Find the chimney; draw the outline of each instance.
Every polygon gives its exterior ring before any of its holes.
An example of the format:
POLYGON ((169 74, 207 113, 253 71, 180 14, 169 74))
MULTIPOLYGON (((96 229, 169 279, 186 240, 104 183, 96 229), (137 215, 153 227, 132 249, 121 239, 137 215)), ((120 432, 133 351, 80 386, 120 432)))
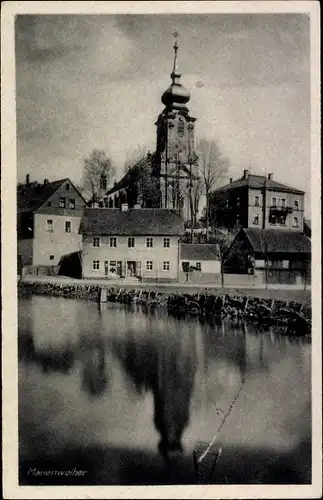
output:
POLYGON ((46 185, 50 182, 49 181, 46 177, 44 180, 44 185, 46 185))
POLYGON ((30 182, 30 174, 27 174, 26 177, 26 184, 29 184, 30 182))
POLYGON ((243 175, 243 179, 247 179, 249 174, 249 170, 244 170, 243 175))
POLYGON ((128 211, 128 204, 126 203, 122 203, 121 205, 121 209, 122 213, 124 211, 128 211))
POLYGON ((230 176, 230 182, 229 180, 230 184, 231 184, 233 180, 232 176, 231 178, 230 176))
POLYGON ((268 176, 268 180, 273 180, 273 173, 269 173, 268 176))

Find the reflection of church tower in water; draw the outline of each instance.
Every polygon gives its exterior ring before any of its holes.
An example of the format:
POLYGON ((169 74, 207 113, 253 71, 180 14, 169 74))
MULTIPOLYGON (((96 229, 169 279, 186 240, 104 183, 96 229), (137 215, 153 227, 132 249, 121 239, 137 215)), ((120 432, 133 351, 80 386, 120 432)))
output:
POLYGON ((160 179, 161 208, 184 209, 184 217, 186 220, 190 219, 190 190, 195 177, 194 173, 196 160, 194 138, 194 122, 197 120, 189 115, 189 111, 186 105, 190 98, 189 92, 181 85, 180 80, 181 75, 178 70, 177 62, 178 45, 176 39, 177 35, 175 32, 174 57, 173 69, 171 75, 172 83, 163 94, 161 100, 166 107, 159 116, 156 123, 157 129, 156 164, 158 175, 160 179))

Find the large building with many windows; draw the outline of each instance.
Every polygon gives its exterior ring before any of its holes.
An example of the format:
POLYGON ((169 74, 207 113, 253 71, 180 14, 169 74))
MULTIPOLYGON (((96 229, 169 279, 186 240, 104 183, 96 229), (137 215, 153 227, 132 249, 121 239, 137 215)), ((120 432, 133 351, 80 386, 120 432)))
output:
POLYGON ((81 237, 79 233, 80 220, 86 203, 81 194, 68 178, 50 182, 46 178, 43 183, 31 182, 27 174, 26 183, 17 185, 17 222, 18 256, 22 266, 57 266, 62 256, 81 250, 81 237))
POLYGON ((303 231, 304 217, 304 192, 278 182, 273 179, 273 174, 269 174, 268 177, 259 175, 250 174, 248 170, 245 169, 242 177, 216 190, 212 195, 211 208, 212 213, 216 226, 231 229, 237 226, 245 228, 277 229, 282 230, 303 231))
POLYGON ((177 210, 167 209, 128 209, 128 205, 123 204, 120 209, 98 208, 89 208, 85 209, 80 226, 80 233, 82 237, 82 274, 84 278, 127 278, 134 281, 143 279, 147 281, 177 281, 179 273, 179 240, 184 231, 184 224, 181 212, 177 210))

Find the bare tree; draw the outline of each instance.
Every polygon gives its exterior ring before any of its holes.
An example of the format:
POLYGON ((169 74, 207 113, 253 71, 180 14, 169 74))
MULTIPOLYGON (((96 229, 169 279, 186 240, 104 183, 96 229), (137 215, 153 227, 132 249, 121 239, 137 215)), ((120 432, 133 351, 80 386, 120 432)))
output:
POLYGON ((114 168, 111 160, 103 150, 94 149, 87 158, 84 159, 84 167, 82 183, 82 191, 85 197, 87 197, 90 199, 94 199, 97 194, 102 186, 102 180, 104 180, 106 187, 114 174, 114 168))
POLYGON ((268 247, 268 243, 265 232, 262 230, 259 231, 259 236, 261 248, 261 252, 264 258, 265 264, 265 288, 268 288, 268 284, 269 264, 268 247))
POLYGON ((216 142, 212 140, 202 139, 197 140, 197 146, 196 148, 199 159, 199 171, 203 185, 203 189, 206 199, 206 211, 205 215, 206 229, 206 240, 208 230, 210 214, 210 197, 212 192, 216 187, 220 178, 227 174, 229 167, 229 162, 227 158, 222 155, 216 142))
POLYGON ((225 228, 220 229, 215 229, 215 233, 213 238, 213 242, 218 246, 219 255, 221 266, 221 283, 222 289, 224 286, 224 265, 227 260, 227 252, 233 241, 237 233, 236 231, 230 231, 225 228))

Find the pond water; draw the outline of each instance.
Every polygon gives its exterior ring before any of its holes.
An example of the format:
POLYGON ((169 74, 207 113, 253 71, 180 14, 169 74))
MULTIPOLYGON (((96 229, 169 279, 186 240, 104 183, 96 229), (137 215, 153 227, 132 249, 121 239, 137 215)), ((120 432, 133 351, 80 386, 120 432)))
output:
POLYGON ((20 484, 194 484, 198 483, 240 484, 311 483, 311 343, 285 337, 272 330, 234 322, 218 322, 196 318, 174 318, 165 311, 111 303, 102 304, 61 298, 33 296, 19 300, 19 444, 20 484))

